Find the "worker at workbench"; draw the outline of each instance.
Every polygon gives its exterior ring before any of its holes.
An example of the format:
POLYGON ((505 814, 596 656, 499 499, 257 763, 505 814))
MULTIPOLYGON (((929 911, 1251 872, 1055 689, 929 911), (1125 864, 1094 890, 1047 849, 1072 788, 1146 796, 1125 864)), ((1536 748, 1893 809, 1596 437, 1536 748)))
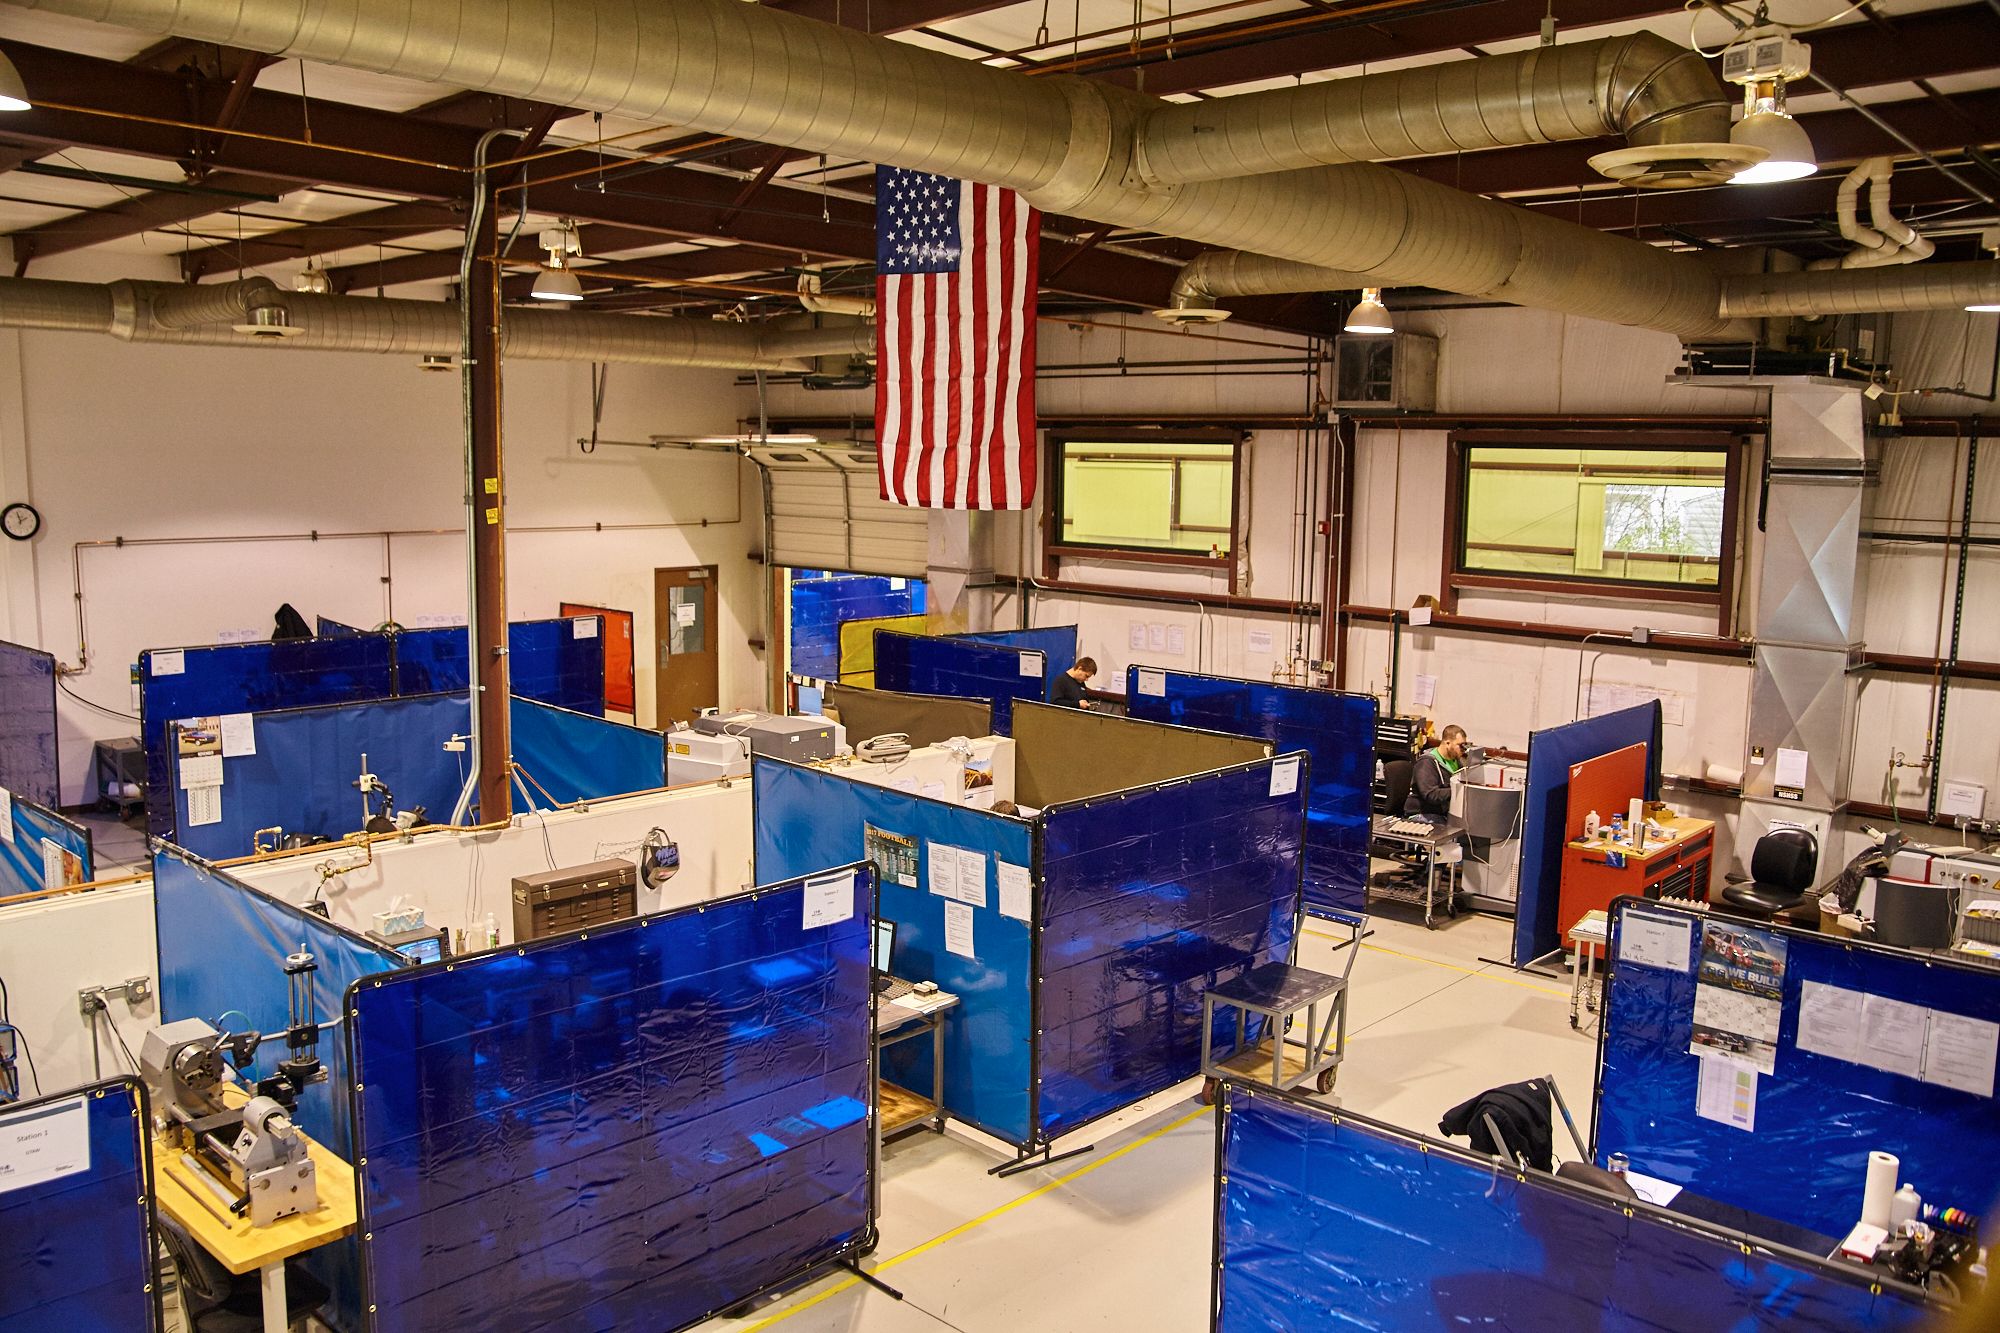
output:
POLYGON ((1454 724, 1444 727, 1437 744, 1424 752, 1415 762, 1407 811, 1442 818, 1449 816, 1452 778, 1461 771, 1464 756, 1469 744, 1466 731, 1460 726, 1454 724))

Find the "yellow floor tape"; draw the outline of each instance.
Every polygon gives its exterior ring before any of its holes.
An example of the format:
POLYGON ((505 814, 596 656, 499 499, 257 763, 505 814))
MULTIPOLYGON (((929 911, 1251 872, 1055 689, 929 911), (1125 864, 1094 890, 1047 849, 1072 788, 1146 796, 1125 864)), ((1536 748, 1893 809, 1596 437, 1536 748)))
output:
MULTIPOLYGON (((920 1244, 873 1265, 868 1271, 879 1273, 928 1252, 1013 1210, 1099 1169, 1210 1113, 1213 1108, 1204 1108, 1187 1114, 1032 1191, 998 1206, 920 1244)), ((849 1277, 812 1297, 747 1327, 741 1333, 757 1333, 835 1296, 862 1284, 859 1278, 849 1277)))
MULTIPOLYGON (((1509 976, 1489 971, 1484 968, 1471 968, 1431 958, 1405 953, 1379 945, 1363 942, 1362 948, 1409 961, 1422 963, 1505 984, 1513 985, 1538 992, 1567 999, 1571 992, 1567 990, 1538 985, 1509 976)), ((1350 938, 1308 928, 1303 932, 1307 935, 1330 940, 1340 944, 1347 944, 1350 938)))

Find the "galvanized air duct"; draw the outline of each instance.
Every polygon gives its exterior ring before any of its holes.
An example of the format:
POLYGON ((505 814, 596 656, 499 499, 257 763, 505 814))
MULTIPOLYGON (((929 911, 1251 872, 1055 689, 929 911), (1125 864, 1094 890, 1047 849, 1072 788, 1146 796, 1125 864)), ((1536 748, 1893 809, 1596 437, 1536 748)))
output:
POLYGON ((1516 53, 1444 63, 1158 108, 1147 115, 1140 137, 1140 171, 1147 182, 1172 185, 1348 162, 1376 161, 1621 134, 1634 146, 1698 145, 1729 141, 1731 101, 1702 58, 1683 45, 1648 32, 1540 47, 1516 53))
POLYGON ((1735 275, 1724 278, 1720 311, 1727 318, 1749 318, 1960 309, 1970 304, 2000 302, 2000 261, 1973 261, 1849 269, 1808 270, 1791 272, 1735 275))
POLYGON ((1135 183, 1139 126, 1163 101, 1072 76, 1035 78, 736 0, 572 0, 553 10, 542 0, 157 0, 26 0, 26 6, 176 36, 731 135, 1016 188, 1045 210, 1368 275, 1371 285, 1421 285, 1704 338, 1743 335, 1717 318, 1718 279, 1696 260, 1371 165, 1355 164, 1153 191, 1135 183))
POLYGON ((1374 280, 1364 275, 1236 251, 1208 251, 1181 267, 1172 286, 1169 307, 1154 313, 1171 322, 1192 322, 1201 318, 1200 312, 1215 311, 1219 297, 1348 290, 1374 285, 1374 280))
MULTIPOLYGON (((289 293, 262 278, 196 287, 128 281, 105 285, 0 277, 0 327, 104 333, 132 342, 222 346, 279 345, 296 349, 418 355, 456 355, 460 349, 460 315, 453 303, 289 293), (237 333, 231 326, 258 308, 283 310, 297 331, 295 336, 265 339, 237 333), (161 317, 164 309, 179 326, 161 317)), ((504 354, 524 360, 610 362, 745 370, 802 371, 815 356, 868 354, 874 347, 874 329, 866 323, 771 333, 750 325, 700 320, 525 308, 506 312, 504 354)))

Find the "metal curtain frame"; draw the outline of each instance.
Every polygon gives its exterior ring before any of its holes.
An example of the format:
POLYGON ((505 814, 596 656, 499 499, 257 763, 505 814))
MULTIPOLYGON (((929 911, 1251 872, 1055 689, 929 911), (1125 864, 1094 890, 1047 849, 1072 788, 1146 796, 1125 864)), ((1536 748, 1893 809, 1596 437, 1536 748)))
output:
MULTIPOLYGON (((859 861, 772 884, 764 884, 719 898, 611 923, 443 959, 355 981, 342 996, 343 1037, 351 1070, 357 1069, 356 1024, 357 998, 364 980, 373 986, 454 968, 486 956, 510 953, 523 958, 584 938, 646 930, 651 924, 704 913, 729 902, 781 892, 801 891, 806 880, 839 873, 866 874, 870 938, 879 908, 879 881, 872 862, 859 861)), ((724 1303, 718 1309, 662 1333, 681 1333, 733 1308, 802 1284, 829 1267, 845 1267, 872 1285, 879 1285, 857 1267, 859 1259, 873 1252, 879 1242, 878 1219, 879 1187, 875 1147, 879 1130, 879 1075, 873 1029, 879 999, 871 984, 868 997, 868 1053, 864 1224, 856 1239, 832 1253, 814 1259, 724 1303)), ((362 1112, 359 1081, 348 1088, 352 1122, 359 1141, 362 1112)), ((374 1311, 372 1264, 361 1265, 363 1298, 367 1310, 374 1311)), ((359 1217, 363 1177, 357 1160, 355 1178, 357 1213, 359 1217)), ((364 1245, 373 1234, 363 1232, 364 1245)))
MULTIPOLYGON (((1147 666, 1135 662, 1127 665, 1128 682, 1136 679, 1133 672, 1156 670, 1168 675, 1192 679, 1296 691, 1302 693, 1327 695, 1369 701, 1375 708, 1378 725, 1381 715, 1380 699, 1366 692, 1306 686, 1277 681, 1260 681, 1249 678, 1186 670, 1180 668, 1147 666)), ((1269 740, 1275 751, 1280 743, 1272 738, 1262 737, 1257 733, 1246 732, 1237 734, 1250 738, 1269 740)), ((1326 908, 1329 913, 1337 913, 1354 909, 1326 908)), ((1366 816, 1372 821, 1372 799, 1366 816)), ((1364 911, 1366 892, 1366 873, 1364 869, 1364 911)), ((1315 914, 1309 904, 1307 911, 1309 915, 1315 914)), ((1371 725, 1370 734, 1372 747, 1373 729, 1371 725)), ((1306 807, 1310 812, 1311 804, 1309 799, 1306 807)), ((1339 919, 1336 915, 1325 919, 1339 919)), ((1371 768, 1373 751, 1371 747, 1371 768)))
MULTIPOLYGON (((864 782, 841 771, 812 762, 802 762, 760 755, 753 762, 762 762, 820 774, 911 801, 962 810, 991 819, 1029 824, 1031 905, 1030 936, 1030 984, 1032 992, 1035 976, 1032 964, 1036 946, 1036 927, 1040 914, 1041 817, 1009 816, 916 792, 864 782)), ((949 1117, 1023 1153, 1024 1148, 1002 1132, 956 1115, 949 1117)), ((854 863, 868 866, 874 888, 875 919, 880 920, 881 868, 868 861, 854 863)), ((1031 1138, 1034 1132, 1035 1098, 1033 1041, 1031 1028, 1030 1050, 1029 1115, 1031 1138)), ((760 798, 757 784, 751 780, 753 846, 754 859, 754 833, 760 817, 760 798)), ((878 1096, 880 1074, 878 1069, 875 1073, 878 1096)), ((915 696, 954 698, 958 696, 915 696)), ((1030 1024, 1035 1012, 1030 1008, 1030 1024)))
POLYGON ((1746 1254, 1761 1251, 1824 1276, 1853 1285, 1887 1288, 1944 1312, 1954 1309, 1923 1290, 1870 1270, 1866 1271, 1648 1203, 1640 1198, 1621 1199, 1576 1181, 1532 1168, 1502 1163, 1498 1158, 1477 1154, 1464 1146, 1427 1136, 1349 1111, 1328 1107, 1299 1096, 1231 1080, 1225 1080, 1217 1092, 1211 1251, 1210 1333, 1220 1330, 1223 1214, 1230 1109, 1235 1096, 1271 1099, 1336 1126, 1350 1122, 1379 1136, 1401 1140, 1424 1154, 1513 1177, 1519 1182, 1597 1205, 1628 1218, 1637 1215, 1711 1239, 1719 1245, 1746 1254))
POLYGON ((1950 951, 1924 951, 1850 937, 1828 935, 1775 921, 1741 915, 1716 905, 1699 912, 1679 900, 1650 898, 1627 894, 1614 899, 1609 909, 1603 989, 1599 1007, 1590 1131, 1590 1149, 1593 1159, 1597 1156, 1607 1035, 1611 1026, 1611 1009, 1616 993, 1613 949, 1622 912, 1634 907, 1647 911, 1670 911, 1682 914, 1698 928, 1708 920, 1718 920, 1827 948, 1900 960, 1928 969, 1940 969, 1990 980, 1997 976, 1993 968, 1951 956, 1950 951))
POLYGON ((149 1322, 145 1333, 158 1333, 165 1328, 161 1283, 157 1279, 158 1252, 156 1238, 160 1233, 156 1192, 153 1185, 151 1115, 148 1096, 142 1079, 135 1074, 101 1080, 6 1104, 3 1109, 9 1113, 81 1098, 99 1100, 114 1092, 128 1092, 132 1100, 136 1166, 140 1176, 140 1191, 136 1201, 143 1221, 141 1248, 149 1263, 145 1285, 149 1322))
POLYGON ((1056 1141, 1074 1136, 1097 1122, 1130 1108, 1136 1101, 1106 1110, 1077 1123, 1052 1138, 1044 1135, 1040 1121, 1040 1090, 1042 1082, 1042 1016, 1040 988, 1045 956, 1043 945, 1045 895, 1042 891, 1047 816, 1050 812, 1089 808, 1214 776, 1270 767, 1295 757, 1301 768, 1295 793, 1299 802, 1300 852, 1293 892, 1292 920, 1293 932, 1286 962, 1296 963, 1305 922, 1304 897, 1304 826, 1310 786, 1310 755, 1297 751, 1068 802, 1049 807, 1034 820, 1031 916, 1031 943, 1034 966, 1031 971, 1030 1142, 1021 1147, 1016 1158, 991 1174, 1011 1173, 1030 1165, 1044 1165, 1092 1150, 1091 1145, 1056 1154, 1051 1151, 1056 1141))

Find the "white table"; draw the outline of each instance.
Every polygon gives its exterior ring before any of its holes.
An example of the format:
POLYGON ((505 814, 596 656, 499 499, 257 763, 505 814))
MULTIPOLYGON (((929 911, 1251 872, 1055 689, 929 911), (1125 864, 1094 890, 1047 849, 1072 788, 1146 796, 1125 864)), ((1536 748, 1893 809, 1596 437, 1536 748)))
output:
POLYGON ((1572 967, 1572 992, 1570 1006, 1570 1022, 1573 1029, 1581 1029, 1581 1012, 1597 1012, 1599 1008, 1595 983, 1596 964, 1603 956, 1608 944, 1608 917, 1603 909, 1593 909, 1580 918, 1567 934, 1567 939, 1576 952, 1572 967))

